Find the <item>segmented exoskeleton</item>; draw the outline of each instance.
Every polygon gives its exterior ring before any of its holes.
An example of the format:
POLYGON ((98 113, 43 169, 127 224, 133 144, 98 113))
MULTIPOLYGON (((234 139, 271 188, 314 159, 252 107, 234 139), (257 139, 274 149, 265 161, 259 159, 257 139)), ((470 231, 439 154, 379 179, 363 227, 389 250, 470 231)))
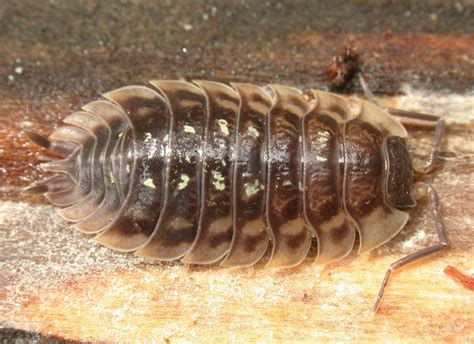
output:
POLYGON ((26 133, 35 141, 59 157, 41 165, 46 170, 58 173, 27 188, 30 193, 43 193, 51 203, 60 207, 59 214, 80 231, 97 235, 96 239, 105 246, 122 251, 135 251, 138 256, 167 260, 181 259, 184 263, 205 264, 220 262, 224 266, 248 266, 258 262, 271 246, 271 256, 267 265, 273 267, 290 267, 301 263, 308 254, 313 237, 317 243, 317 262, 325 263, 345 257, 353 248, 357 234, 360 240, 359 254, 380 246, 396 235, 405 225, 410 215, 403 210, 416 204, 411 195, 414 173, 403 138, 407 135, 405 128, 385 110, 365 100, 314 90, 304 93, 296 89, 279 85, 262 88, 251 84, 235 83, 230 86, 210 81, 151 81, 151 87, 129 86, 104 94, 105 99, 88 103, 79 111, 65 118, 64 123, 46 139, 26 128, 26 133))

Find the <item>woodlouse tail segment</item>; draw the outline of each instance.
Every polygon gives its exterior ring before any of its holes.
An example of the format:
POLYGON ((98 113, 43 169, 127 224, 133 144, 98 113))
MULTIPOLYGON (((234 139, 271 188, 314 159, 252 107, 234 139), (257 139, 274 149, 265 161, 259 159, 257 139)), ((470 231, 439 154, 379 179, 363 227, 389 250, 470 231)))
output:
POLYGON ((106 183, 105 176, 115 179, 116 172, 109 161, 115 152, 121 137, 128 124, 126 114, 116 106, 109 102, 97 101, 84 106, 84 111, 75 112, 64 119, 65 126, 60 127, 47 137, 41 136, 27 128, 25 132, 33 141, 52 152, 57 157, 40 165, 44 170, 56 173, 53 177, 32 184, 24 190, 29 193, 44 193, 47 199, 53 204, 63 208, 58 210, 59 215, 71 222, 76 222, 75 227, 82 231, 91 233, 100 231, 113 217, 114 211, 118 210, 119 205, 115 183, 106 183))
POLYGON ((45 149, 46 151, 41 160, 46 161, 40 164, 43 170, 62 173, 33 183, 23 189, 24 194, 52 194, 71 191, 76 183, 76 161, 78 149, 77 145, 71 142, 64 140, 57 140, 51 136, 47 137, 42 135, 31 129, 29 125, 22 127, 22 131, 27 135, 29 139, 37 145, 45 149))
POLYGON ((62 160, 41 164, 42 168, 48 171, 65 174, 69 175, 76 183, 72 190, 67 190, 55 193, 48 193, 46 196, 52 203, 61 206, 69 206, 78 202, 89 193, 91 188, 90 175, 90 158, 94 149, 96 140, 85 130, 78 127, 70 126, 62 126, 56 130, 50 135, 50 139, 64 141, 69 140, 77 144, 79 148, 66 158, 62 160))
POLYGON ((40 181, 35 182, 22 189, 23 193, 30 195, 60 192, 66 190, 70 190, 75 184, 71 178, 65 175, 57 175, 50 177, 40 181))
POLYGON ((23 133, 27 135, 30 140, 39 146, 45 148, 45 149, 49 149, 51 145, 51 141, 46 137, 36 132, 30 128, 26 126, 23 126, 22 129, 23 133))
MULTIPOLYGON (((102 147, 101 153, 94 157, 100 162, 95 165, 94 179, 97 183, 94 188, 97 195, 97 205, 94 211, 86 218, 75 224, 74 228, 85 233, 98 233, 102 231, 104 227, 112 221, 120 208, 122 200, 118 180, 117 160, 115 156, 121 154, 121 143, 129 125, 128 118, 124 110, 117 105, 107 101, 94 101, 83 106, 83 110, 94 114, 105 122, 109 130, 108 142, 102 147)), ((130 171, 129 165, 128 171, 130 171)))
POLYGON ((387 271, 372 311, 377 312, 379 308, 386 288, 393 272, 398 270, 404 266, 432 254, 440 251, 448 246, 449 242, 442 216, 439 209, 439 203, 438 196, 435 190, 431 185, 421 182, 419 182, 417 186, 421 186, 425 192, 435 225, 439 241, 440 243, 411 254, 391 264, 387 271))
MULTIPOLYGON (((65 219, 71 222, 78 222, 84 219, 93 213, 102 199, 103 195, 104 184, 101 163, 101 158, 109 140, 110 134, 110 130, 107 125, 102 119, 90 112, 81 111, 72 114, 64 119, 64 123, 74 125, 87 131, 93 139, 90 143, 91 149, 89 160, 80 162, 91 173, 79 182, 80 187, 82 187, 82 192, 85 196, 81 198, 78 202, 66 208, 61 209, 57 212, 65 219)), ((83 152, 86 150, 83 147, 83 152)))
POLYGON ((21 129, 26 136, 34 143, 39 146, 47 150, 45 154, 46 154, 47 160, 55 160, 67 157, 69 155, 78 147, 71 142, 67 141, 53 141, 49 138, 43 135, 42 135, 30 128, 30 126, 24 125, 21 129))

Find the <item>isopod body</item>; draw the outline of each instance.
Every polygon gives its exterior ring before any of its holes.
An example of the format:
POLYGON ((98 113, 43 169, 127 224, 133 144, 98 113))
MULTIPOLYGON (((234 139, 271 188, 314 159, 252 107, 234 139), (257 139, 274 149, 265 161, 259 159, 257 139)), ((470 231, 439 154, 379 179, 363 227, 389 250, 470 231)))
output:
POLYGON ((236 83, 229 85, 207 81, 152 81, 150 87, 130 86, 105 93, 105 99, 92 102, 64 119, 65 125, 58 128, 47 139, 28 131, 29 136, 60 158, 41 164, 45 170, 56 172, 53 177, 33 184, 27 190, 32 193, 44 193, 50 202, 60 207, 59 214, 80 231, 96 235, 100 243, 119 251, 135 251, 140 256, 166 260, 182 259, 184 263, 207 264, 219 262, 224 266, 246 266, 254 264, 271 248, 271 255, 267 265, 273 267, 292 267, 305 260, 313 241, 317 246, 317 262, 324 263, 342 258, 351 252, 359 235, 359 252, 369 251, 387 242, 405 226, 409 216, 404 210, 415 205, 411 195, 414 173, 403 138, 407 135, 405 128, 383 109, 365 100, 314 90, 305 93, 290 87, 274 85, 264 88, 250 84, 236 83))

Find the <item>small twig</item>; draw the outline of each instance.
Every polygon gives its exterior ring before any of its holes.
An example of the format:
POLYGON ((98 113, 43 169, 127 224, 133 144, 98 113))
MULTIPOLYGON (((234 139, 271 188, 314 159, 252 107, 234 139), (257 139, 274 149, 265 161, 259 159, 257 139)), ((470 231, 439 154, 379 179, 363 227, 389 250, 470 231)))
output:
POLYGON ((464 274, 454 267, 449 265, 444 269, 444 273, 463 285, 463 286, 467 288, 467 289, 474 290, 474 278, 464 274))

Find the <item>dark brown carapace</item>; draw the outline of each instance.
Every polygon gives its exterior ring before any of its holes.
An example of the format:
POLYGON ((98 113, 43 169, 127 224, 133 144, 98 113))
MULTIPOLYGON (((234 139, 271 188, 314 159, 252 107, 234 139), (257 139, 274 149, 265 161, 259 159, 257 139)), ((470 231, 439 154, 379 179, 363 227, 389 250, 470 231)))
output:
POLYGON ((97 235, 96 239, 108 247, 122 251, 136 251, 136 255, 163 260, 181 259, 184 263, 207 264, 219 262, 224 266, 248 266, 258 262, 270 247, 271 255, 267 265, 271 267, 292 267, 304 261, 313 242, 317 243, 317 262, 324 263, 343 258, 350 253, 358 234, 361 254, 386 243, 404 227, 409 217, 405 209, 416 205, 411 195, 414 173, 403 138, 407 135, 405 128, 383 109, 367 101, 315 90, 305 93, 293 88, 277 85, 264 88, 249 84, 236 83, 229 86, 217 82, 151 81, 151 87, 129 86, 104 94, 105 100, 93 101, 63 120, 65 124, 46 138, 26 129, 30 137, 60 158, 42 164, 45 170, 57 172, 52 178, 32 184, 27 190, 31 193, 44 193, 50 202, 60 207, 59 214, 80 231, 97 235))

